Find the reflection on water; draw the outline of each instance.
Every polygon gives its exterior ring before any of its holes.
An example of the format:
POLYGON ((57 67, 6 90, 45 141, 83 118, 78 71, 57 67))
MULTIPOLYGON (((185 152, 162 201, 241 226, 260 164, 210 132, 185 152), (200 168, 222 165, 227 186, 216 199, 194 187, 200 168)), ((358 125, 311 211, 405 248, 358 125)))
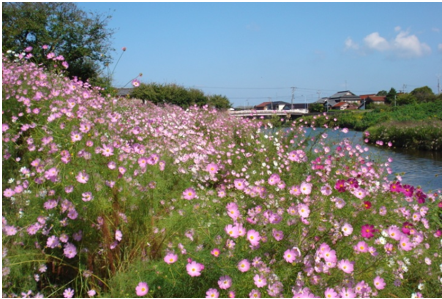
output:
MULTIPOLYGON (((397 173, 402 177, 402 184, 408 184, 416 187, 419 186, 426 192, 442 189, 442 152, 436 152, 400 149, 392 149, 387 146, 382 147, 365 144, 363 138, 363 132, 350 131, 345 134, 340 131, 330 130, 326 130, 328 140, 332 142, 338 142, 343 138, 347 138, 356 144, 364 144, 369 148, 370 155, 375 161, 386 162, 389 157, 393 160, 389 165, 393 173, 387 177, 391 180, 394 180, 397 173)), ((307 129, 307 134, 312 136, 324 132, 326 129, 307 129)))

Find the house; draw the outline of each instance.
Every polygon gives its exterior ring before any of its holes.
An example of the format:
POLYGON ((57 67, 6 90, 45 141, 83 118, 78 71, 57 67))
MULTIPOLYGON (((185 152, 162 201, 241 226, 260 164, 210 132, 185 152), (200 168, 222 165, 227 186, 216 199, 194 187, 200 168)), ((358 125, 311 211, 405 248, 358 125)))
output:
POLYGON ((122 97, 124 98, 128 96, 134 89, 132 88, 119 88, 117 91, 117 97, 122 97))
POLYGON ((286 110, 290 109, 291 104, 286 102, 280 101, 275 101, 273 102, 264 102, 258 105, 254 106, 254 109, 257 110, 275 110, 279 111, 286 110))
POLYGON ((340 102, 331 107, 334 110, 354 110, 358 109, 359 106, 352 103, 344 102, 340 102))
POLYGON ((366 95, 361 95, 359 96, 361 100, 365 100, 369 97, 376 96, 376 94, 364 94, 366 95))
POLYGON ((386 96, 370 96, 365 99, 366 104, 368 104, 373 103, 377 105, 381 104, 385 104, 385 102, 386 96))
POLYGON ((340 91, 329 97, 324 97, 317 101, 316 103, 321 103, 327 106, 327 109, 332 109, 336 104, 340 103, 344 103, 353 104, 348 106, 346 105, 339 105, 336 107, 342 110, 347 109, 352 109, 355 105, 357 108, 361 107, 361 98, 350 91, 346 90, 347 91, 340 91))

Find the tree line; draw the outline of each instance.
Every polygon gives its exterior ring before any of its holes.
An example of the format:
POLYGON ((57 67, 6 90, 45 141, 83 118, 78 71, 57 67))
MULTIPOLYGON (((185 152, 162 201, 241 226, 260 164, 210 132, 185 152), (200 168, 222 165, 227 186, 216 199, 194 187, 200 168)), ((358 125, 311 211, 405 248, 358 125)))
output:
POLYGON ((171 104, 186 108, 193 105, 201 106, 208 105, 218 109, 224 109, 231 108, 232 105, 226 96, 218 95, 205 95, 201 90, 193 88, 187 88, 174 84, 166 84, 152 83, 148 84, 142 83, 130 93, 129 97, 144 100, 142 102, 149 101, 155 104, 171 104))

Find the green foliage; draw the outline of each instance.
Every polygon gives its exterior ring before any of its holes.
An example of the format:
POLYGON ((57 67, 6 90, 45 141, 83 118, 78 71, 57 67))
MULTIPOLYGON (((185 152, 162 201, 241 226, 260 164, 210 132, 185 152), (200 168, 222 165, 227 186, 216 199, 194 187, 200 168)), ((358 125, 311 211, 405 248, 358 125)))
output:
POLYGON ((394 103, 394 102, 395 97, 397 94, 396 90, 392 87, 386 95, 385 103, 387 104, 391 104, 394 103))
POLYGON ((319 103, 311 103, 313 104, 309 104, 309 112, 313 113, 316 112, 323 112, 324 110, 324 105, 319 103))
POLYGON ((413 94, 409 93, 405 93, 407 94, 399 94, 396 99, 396 105, 400 106, 407 105, 415 104, 417 103, 417 99, 416 98, 413 94))
POLYGON ((387 96, 388 92, 384 90, 379 91, 376 95, 377 96, 387 96))
POLYGON ((44 57, 49 53, 53 53, 57 56, 62 55, 69 65, 67 73, 71 78, 75 76, 84 81, 90 79, 92 83, 99 83, 99 72, 104 63, 110 63, 109 54, 112 50, 110 43, 113 31, 107 27, 110 17, 86 12, 78 8, 75 3, 65 2, 3 2, 2 7, 2 53, 11 50, 21 54, 29 45, 33 48, 31 52, 38 64, 43 63, 48 69, 52 69, 52 62, 44 57), (47 45, 47 50, 43 49, 43 45, 47 45))
POLYGON ((174 84, 166 84, 152 83, 148 84, 142 83, 131 92, 130 97, 147 101, 157 104, 170 104, 179 106, 183 108, 187 108, 194 105, 200 106, 209 105, 218 109, 225 109, 231 107, 231 104, 227 98, 221 95, 207 96, 200 90, 193 88, 187 88, 174 84))

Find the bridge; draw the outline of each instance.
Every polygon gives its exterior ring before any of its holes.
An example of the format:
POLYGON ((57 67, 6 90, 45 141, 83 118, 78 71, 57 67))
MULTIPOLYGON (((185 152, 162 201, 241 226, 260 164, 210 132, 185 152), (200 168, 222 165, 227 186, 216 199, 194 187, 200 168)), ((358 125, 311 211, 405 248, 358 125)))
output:
POLYGON ((285 116, 300 115, 309 114, 308 109, 293 109, 289 110, 249 110, 229 111, 230 115, 238 117, 246 117, 265 116, 274 116, 272 115, 285 116))

